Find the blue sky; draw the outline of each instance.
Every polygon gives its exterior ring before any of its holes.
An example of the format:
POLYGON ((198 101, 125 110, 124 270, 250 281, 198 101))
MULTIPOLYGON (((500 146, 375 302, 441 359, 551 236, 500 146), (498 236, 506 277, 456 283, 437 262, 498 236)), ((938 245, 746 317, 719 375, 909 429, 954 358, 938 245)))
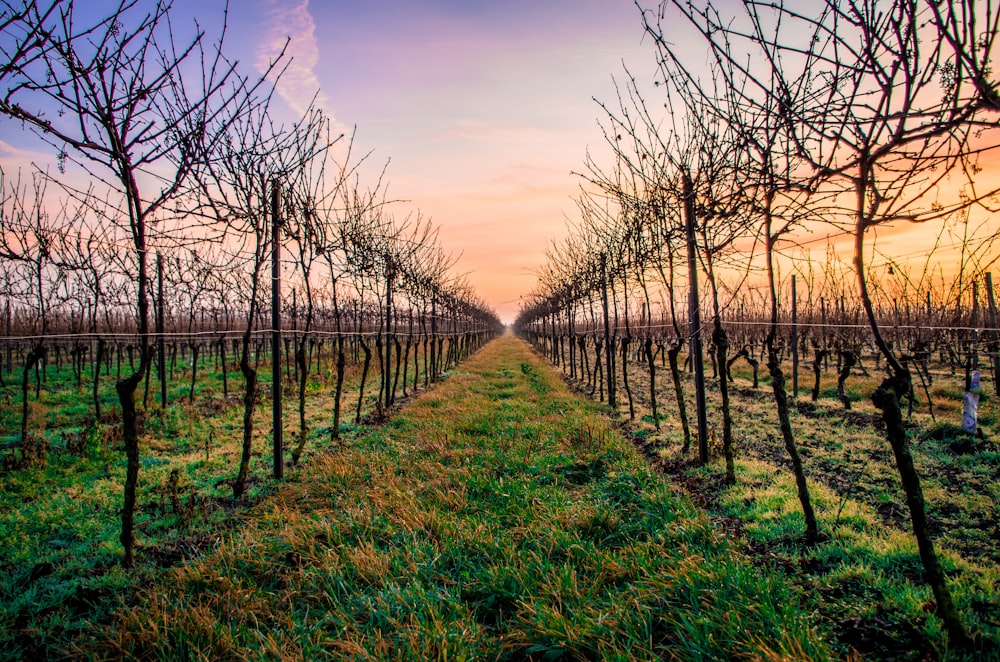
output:
MULTIPOLYGON (((357 128, 355 153, 371 152, 369 171, 371 182, 388 159, 389 197, 405 201, 394 212, 399 218, 416 209, 440 227, 440 240, 446 251, 463 254, 456 268, 507 321, 516 316, 518 297, 532 289, 547 243, 564 235, 567 217, 574 217, 579 179, 570 173, 582 170, 587 148, 599 151, 603 141, 597 122, 600 112, 592 97, 613 100, 612 75, 622 75, 624 60, 636 73, 649 77, 655 69, 654 48, 643 40, 641 14, 630 0, 514 0, 487 2, 448 0, 230 0, 226 53, 252 72, 290 37, 291 64, 278 86, 280 120, 293 122, 318 90, 322 107, 347 131, 357 128)), ((14 131, 9 123, 0 140, 0 161, 10 170, 33 163, 55 169, 55 155, 26 132, 14 131)), ((223 18, 224 0, 175 0, 171 17, 180 34, 189 33, 195 20, 210 35, 218 34, 223 18)), ((80 25, 107 10, 106 2, 77 0, 80 25)))
MULTIPOLYGON (((597 121, 602 113, 592 97, 614 104, 613 76, 623 78, 625 65, 643 82, 653 79, 656 48, 644 38, 641 13, 631 0, 358 0, 230 0, 226 52, 251 72, 289 40, 290 64, 278 87, 279 97, 274 107, 283 122, 294 122, 317 92, 324 110, 346 131, 357 129, 355 155, 372 151, 367 172, 370 183, 388 160, 389 198, 405 201, 393 211, 399 218, 418 210, 440 227, 439 239, 446 250, 462 256, 456 268, 507 321, 517 315, 518 299, 535 285, 535 270, 543 265, 545 247, 565 234, 567 220, 577 220, 576 196, 587 150, 597 155, 597 162, 610 165, 597 121)), ((9 121, 0 136, 0 162, 9 173, 35 164, 55 171, 55 153, 9 121)), ((211 35, 219 34, 225 0, 174 0, 172 21, 182 35, 196 21, 211 35)), ((704 46, 683 22, 666 23, 667 37, 696 62, 704 46)), ((884 251, 913 255, 913 233, 883 230, 879 242, 884 251)), ((76 0, 76 11, 93 17, 107 11, 101 0, 76 0)), ((738 0, 719 0, 715 5, 728 14, 738 0)), ((659 103, 654 91, 648 96, 651 105, 659 103)))
POLYGON ((612 96, 611 76, 622 74, 622 61, 645 73, 654 71, 653 48, 643 43, 640 11, 626 0, 475 2, 435 1, 330 2, 293 0, 259 0, 254 9, 258 17, 270 17, 266 29, 248 14, 233 18, 231 28, 243 45, 256 44, 257 53, 268 50, 266 32, 274 42, 293 32, 292 51, 305 70, 282 92, 292 105, 307 98, 311 70, 328 110, 344 127, 357 127, 357 148, 374 151, 373 166, 389 160, 390 195, 410 201, 400 209, 417 208, 441 226, 441 241, 448 250, 463 254, 458 268, 505 319, 513 319, 518 297, 532 288, 546 243, 564 234, 566 216, 573 216, 578 180, 570 172, 581 170, 587 147, 599 148, 602 140, 596 121, 600 111, 592 99, 612 96))

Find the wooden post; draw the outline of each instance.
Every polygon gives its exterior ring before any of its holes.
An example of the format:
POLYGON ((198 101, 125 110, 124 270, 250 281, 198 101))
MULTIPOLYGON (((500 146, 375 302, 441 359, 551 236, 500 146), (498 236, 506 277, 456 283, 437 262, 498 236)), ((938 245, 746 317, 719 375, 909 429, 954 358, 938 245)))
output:
MULTIPOLYGON (((297 290, 293 286, 292 291, 292 300, 291 315, 292 327, 290 356, 288 358, 293 359, 289 362, 287 361, 284 367, 287 378, 289 371, 289 363, 294 371, 294 382, 298 384, 299 374, 299 366, 296 354, 298 350, 297 307, 297 290)), ((285 338, 285 347, 288 351, 289 345, 285 338)))
POLYGON ((798 376, 799 356, 797 318, 797 282, 796 275, 792 275, 791 285, 792 293, 791 337, 792 349, 792 397, 797 399, 798 385, 798 376))
POLYGON ((542 330, 538 337, 537 344, 540 351, 548 357, 548 343, 549 337, 546 328, 549 322, 549 318, 543 314, 540 320, 542 326, 542 330))
POLYGON ((683 196, 689 272, 689 318, 690 356, 694 375, 698 430, 699 460, 702 464, 707 464, 709 459, 704 368, 702 358, 701 324, 698 288, 698 271, 696 249, 694 198, 693 185, 689 175, 685 173, 683 179, 683 196))
POLYGON ((991 338, 990 355, 993 369, 994 389, 1000 395, 1000 332, 998 332, 997 311, 991 271, 985 274, 985 282, 987 294, 988 308, 988 316, 991 333, 991 338))
POLYGON ((608 403, 612 408, 616 408, 615 377, 612 364, 613 358, 613 349, 611 343, 608 294, 607 263, 606 254, 601 254, 601 263, 602 300, 603 314, 605 355, 608 403))
POLYGON ((5 305, 5 321, 7 341, 5 349, 6 357, 6 371, 9 376, 12 372, 12 367, 13 363, 12 358, 12 342, 11 338, 12 334, 12 314, 10 300, 7 298, 5 305))
POLYGON ((570 379, 576 379, 576 324, 574 323, 576 319, 576 313, 573 309, 573 305, 571 302, 566 309, 566 318, 569 325, 569 375, 570 379))
POLYGON ((392 348, 394 340, 392 328, 392 304, 393 268, 391 262, 387 267, 386 282, 385 317, 386 321, 385 326, 386 333, 385 348, 384 373, 385 382, 384 389, 384 402, 387 412, 392 404, 392 391, 391 387, 392 381, 391 377, 392 371, 391 365, 392 355, 392 348))
POLYGON ((430 366, 425 366, 425 377, 429 376, 431 382, 437 381, 437 352, 436 348, 437 340, 437 327, 436 292, 432 292, 431 311, 431 321, 430 366))
POLYGON ((972 327, 971 336, 972 341, 970 349, 971 355, 971 365, 973 370, 977 370, 979 366, 978 346, 979 338, 978 328, 979 324, 979 284, 978 280, 974 280, 972 284, 973 298, 970 325, 972 327))
POLYGON ((280 238, 281 223, 280 210, 280 182, 273 179, 271 193, 272 247, 271 253, 272 263, 272 406, 273 446, 273 476, 275 480, 283 480, 283 432, 282 409, 282 381, 281 372, 282 368, 281 299, 280 238))
POLYGON ((165 343, 165 317, 164 294, 164 279, 162 255, 157 252, 157 316, 156 320, 158 376, 160 383, 160 394, 161 408, 165 409, 168 403, 167 396, 167 377, 165 343))
POLYGON ((820 300, 821 306, 821 324, 823 336, 823 344, 825 349, 826 343, 827 324, 826 303, 825 298, 821 296, 820 300))

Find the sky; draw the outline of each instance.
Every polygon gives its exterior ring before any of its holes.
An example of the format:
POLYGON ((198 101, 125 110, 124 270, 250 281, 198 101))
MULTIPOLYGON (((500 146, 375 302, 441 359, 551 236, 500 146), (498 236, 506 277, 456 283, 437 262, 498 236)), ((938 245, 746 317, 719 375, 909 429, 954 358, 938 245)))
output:
POLYGON ((389 198, 406 201, 397 207, 397 216, 416 209, 439 226, 441 246, 460 257, 455 268, 506 322, 516 317, 520 297, 531 290, 547 244, 565 234, 567 218, 573 218, 580 177, 587 151, 604 143, 597 121, 601 110, 592 98, 613 99, 612 76, 622 76, 624 64, 650 74, 655 69, 654 50, 644 42, 640 11, 628 0, 508 0, 500 3, 447 0, 384 0, 361 2, 306 0, 257 0, 241 3, 229 18, 230 46, 236 45, 238 58, 258 64, 268 59, 290 34, 293 63, 278 87, 283 104, 301 112, 318 88, 320 104, 347 133, 356 129, 355 152, 371 152, 371 179, 388 160, 389 198))
MULTIPOLYGON (((399 200, 393 212, 399 219, 417 210, 439 228, 440 245, 458 258, 455 269, 507 323, 516 318, 521 298, 535 287, 537 270, 545 264, 545 248, 567 234, 567 224, 578 218, 574 197, 578 194, 588 149, 599 163, 609 163, 598 121, 603 113, 594 98, 615 104, 614 77, 622 81, 627 68, 641 80, 650 81, 656 72, 655 47, 643 34, 641 11, 629 0, 230 0, 225 50, 246 72, 261 71, 286 43, 291 60, 279 83, 273 111, 286 123, 295 122, 314 97, 342 131, 355 134, 354 154, 370 153, 361 181, 372 185, 387 161, 388 199, 399 200)), ((174 0, 172 21, 188 26, 195 20, 211 35, 220 33, 226 0, 174 0)), ((33 151, 27 132, 0 135, 0 164, 54 163, 53 154, 33 151)), ((886 232, 880 242, 891 253, 913 253, 912 234, 886 232)), ((693 54, 704 48, 693 35, 668 23, 668 37, 693 54)), ((108 10, 100 0, 77 0, 77 10, 97 16, 108 10)), ((715 4, 725 11, 735 0, 721 0, 715 4)))
MULTIPOLYGON (((576 197, 588 149, 599 150, 605 143, 597 121, 602 112, 594 99, 614 100, 613 76, 622 77, 626 66, 640 76, 651 77, 655 70, 655 48, 644 40, 641 13, 631 0, 230 0, 227 14, 225 0, 172 0, 171 21, 179 35, 191 35, 195 22, 212 38, 226 25, 224 51, 247 73, 261 72, 288 41, 289 63, 278 84, 272 111, 286 126, 299 119, 313 97, 341 131, 355 135, 354 155, 371 153, 362 172, 361 186, 373 185, 387 162, 388 199, 400 201, 391 212, 399 219, 416 212, 438 226, 441 247, 458 258, 454 269, 506 323, 516 318, 520 301, 535 285, 547 245, 567 234, 567 220, 576 217, 576 197)), ((0 162, 7 171, 57 168, 54 151, 27 131, 5 130, 0 137, 0 162)), ((87 25, 107 15, 108 5, 100 0, 77 0, 76 25, 87 25)))

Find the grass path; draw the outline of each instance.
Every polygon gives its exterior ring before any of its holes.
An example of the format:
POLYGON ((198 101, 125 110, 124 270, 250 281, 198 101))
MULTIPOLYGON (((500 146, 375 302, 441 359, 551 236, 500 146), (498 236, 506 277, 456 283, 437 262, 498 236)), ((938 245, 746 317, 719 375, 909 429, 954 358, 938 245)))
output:
POLYGON ((831 656, 784 585, 737 553, 700 513, 655 474, 603 416, 600 406, 569 392, 557 376, 520 340, 504 335, 448 375, 442 384, 413 401, 390 423, 337 452, 321 457, 248 515, 244 526, 223 540, 208 555, 165 573, 113 627, 74 652, 87 656, 138 656, 144 659, 655 659, 826 659, 831 656))

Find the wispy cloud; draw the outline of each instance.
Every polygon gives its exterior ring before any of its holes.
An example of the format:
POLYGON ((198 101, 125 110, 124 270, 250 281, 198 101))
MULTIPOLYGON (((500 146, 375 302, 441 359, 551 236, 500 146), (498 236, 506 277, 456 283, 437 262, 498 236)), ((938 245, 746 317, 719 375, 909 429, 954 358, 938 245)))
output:
POLYGON ((0 158, 25 158, 23 159, 33 158, 41 154, 41 152, 26 150, 16 147, 0 139, 0 158))
POLYGON ((281 98, 294 110, 300 114, 304 113, 315 95, 317 104, 332 119, 327 96, 321 91, 320 82, 315 70, 319 62, 319 51, 316 35, 316 25, 309 8, 309 0, 266 0, 265 13, 269 27, 263 42, 257 51, 257 69, 262 72, 280 55, 283 47, 289 62, 277 83, 276 89, 281 98))
POLYGON ((20 169, 31 171, 37 167, 43 169, 56 164, 56 152, 54 148, 46 151, 47 146, 40 144, 38 149, 31 147, 19 147, 0 139, 0 169, 5 170, 8 176, 20 169))

